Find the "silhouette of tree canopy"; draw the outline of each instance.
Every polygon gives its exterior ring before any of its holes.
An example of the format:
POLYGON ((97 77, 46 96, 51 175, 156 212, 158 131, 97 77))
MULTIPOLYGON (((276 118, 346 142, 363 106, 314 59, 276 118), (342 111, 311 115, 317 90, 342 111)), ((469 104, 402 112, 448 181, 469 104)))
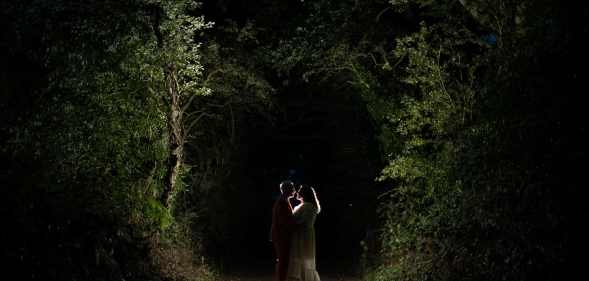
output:
MULTIPOLYGON (((562 280, 581 272, 587 231, 580 229, 588 214, 582 180, 587 141, 583 97, 587 58, 587 7, 582 3, 562 3, 547 0, 525 1, 340 0, 272 1, 225 0, 196 2, 187 0, 68 1, 7 0, 0 3, 0 92, 3 213, 9 218, 2 244, 6 268, 22 280, 216 280, 224 265, 220 257, 231 256, 244 239, 234 229, 249 230, 247 206, 261 213, 269 197, 258 196, 288 176, 288 169, 296 169, 295 181, 324 180, 332 176, 342 190, 326 189, 341 200, 346 192, 364 200, 363 212, 341 211, 341 224, 357 224, 337 242, 350 243, 360 236, 354 264, 367 280, 562 280), (295 143, 305 143, 317 151, 300 150, 276 155, 276 151, 295 143), (276 161, 276 168, 260 162, 276 161)), ((326 218, 330 216, 330 200, 321 200, 326 218)))

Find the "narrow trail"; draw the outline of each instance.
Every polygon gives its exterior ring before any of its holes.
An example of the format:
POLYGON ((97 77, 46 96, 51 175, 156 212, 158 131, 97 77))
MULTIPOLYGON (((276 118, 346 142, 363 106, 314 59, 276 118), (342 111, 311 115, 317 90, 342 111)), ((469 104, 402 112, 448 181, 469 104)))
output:
MULTIPOLYGON (((271 273, 263 274, 241 273, 233 273, 235 274, 225 275, 222 277, 222 281, 274 281, 271 273)), ((336 274, 332 274, 328 273, 322 274, 320 272, 321 281, 360 281, 361 279, 356 277, 344 276, 336 274)))
MULTIPOLYGON (((267 264, 260 265, 260 264, 253 265, 247 266, 242 266, 238 268, 234 268, 227 273, 221 276, 221 281, 274 281, 273 277, 273 265, 267 264)), ((332 265, 324 267, 318 267, 318 271, 321 279, 321 281, 361 281, 361 278, 349 272, 349 268, 342 270, 336 269, 342 267, 347 268, 341 264, 339 265, 332 265)))

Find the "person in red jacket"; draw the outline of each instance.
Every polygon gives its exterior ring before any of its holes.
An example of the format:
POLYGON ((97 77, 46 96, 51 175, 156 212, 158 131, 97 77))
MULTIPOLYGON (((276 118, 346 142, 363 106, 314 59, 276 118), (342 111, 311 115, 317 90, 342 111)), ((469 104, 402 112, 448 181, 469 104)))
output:
POLYGON ((284 181, 279 185, 281 194, 279 198, 274 203, 272 215, 271 238, 276 253, 275 280, 278 281, 282 281, 286 280, 286 275, 288 270, 290 246, 291 242, 291 235, 295 226, 290 199, 295 195, 295 188, 293 182, 289 181, 284 181))

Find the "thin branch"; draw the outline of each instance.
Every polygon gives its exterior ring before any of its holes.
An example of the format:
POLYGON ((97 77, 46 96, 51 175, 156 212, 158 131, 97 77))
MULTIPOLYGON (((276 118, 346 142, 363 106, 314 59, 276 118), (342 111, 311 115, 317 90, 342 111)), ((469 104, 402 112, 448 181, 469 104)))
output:
POLYGON ((231 119, 231 126, 230 139, 230 143, 233 144, 235 143, 235 119, 233 109, 231 104, 230 102, 229 107, 231 119))
POLYGON ((184 130, 186 133, 190 131, 194 126, 195 125, 196 125, 198 121, 204 117, 214 117, 215 115, 210 113, 204 112, 202 112, 199 116, 188 125, 184 130))
POLYGON ((437 70, 438 78, 440 85, 443 91, 447 97, 450 102, 450 103, 454 108, 454 102, 452 98, 448 92, 445 86, 445 84, 441 73, 441 69, 440 60, 442 47, 441 45, 438 52, 436 70, 437 70))
POLYGON ((195 94, 191 95, 186 103, 182 106, 181 110, 182 112, 186 112, 187 108, 190 106, 194 99, 194 98, 198 95, 195 94))

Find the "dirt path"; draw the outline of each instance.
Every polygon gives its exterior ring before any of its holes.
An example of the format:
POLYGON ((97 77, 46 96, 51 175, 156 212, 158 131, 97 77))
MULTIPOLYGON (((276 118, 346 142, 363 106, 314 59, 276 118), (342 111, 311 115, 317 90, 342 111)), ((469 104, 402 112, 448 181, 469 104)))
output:
MULTIPOLYGON (((223 277, 222 281, 274 281, 271 275, 265 275, 241 274, 237 275, 233 274, 229 275, 223 277)), ((341 276, 330 274, 320 274, 321 281, 359 281, 362 279, 351 277, 341 276)))
MULTIPOLYGON (((248 264, 237 265, 236 263, 231 263, 235 266, 231 268, 227 268, 226 274, 222 275, 222 281, 274 281, 273 274, 274 265, 266 260, 258 261, 254 260, 250 260, 248 264)), ((361 281, 361 278, 355 275, 351 265, 344 263, 340 260, 329 262, 325 261, 317 267, 321 280, 322 281, 361 281)))

